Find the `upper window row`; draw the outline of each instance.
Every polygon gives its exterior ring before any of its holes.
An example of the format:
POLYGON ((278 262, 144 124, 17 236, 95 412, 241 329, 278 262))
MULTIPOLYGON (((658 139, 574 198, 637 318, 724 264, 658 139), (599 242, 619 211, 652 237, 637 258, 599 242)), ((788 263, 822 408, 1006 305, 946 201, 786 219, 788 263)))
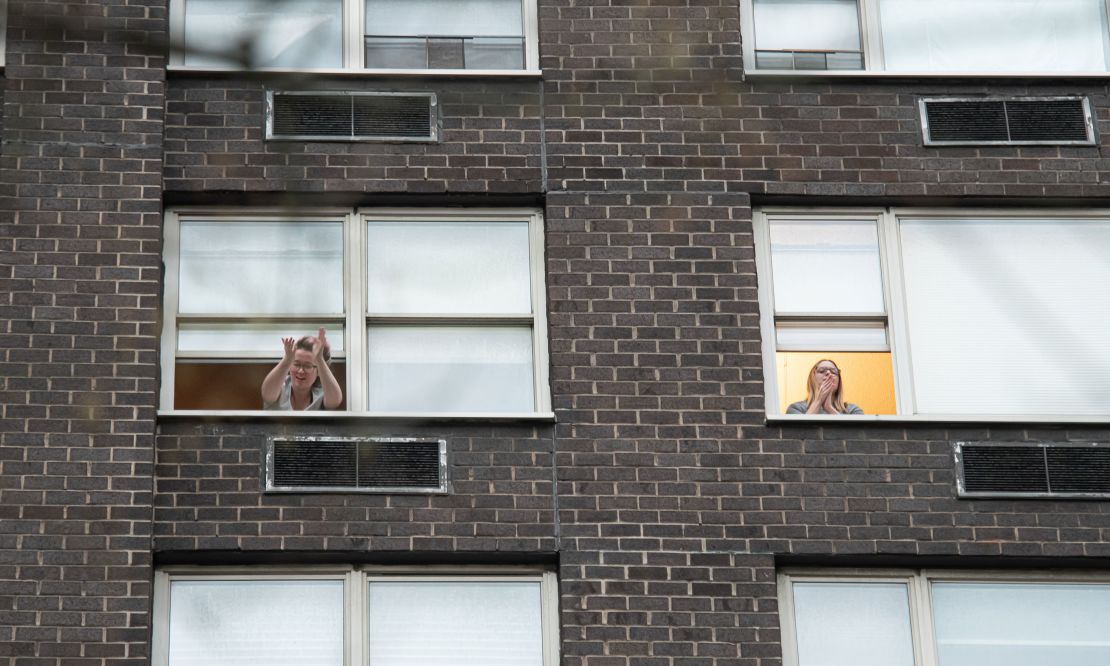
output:
POLYGON ((1110 38, 1107 0, 743 0, 745 59, 747 69, 754 71, 865 71, 920 74, 999 73, 1021 74, 1102 73, 1110 71, 1110 38))
POLYGON ((765 209, 756 216, 755 225, 769 414, 887 414, 934 419, 1089 421, 1110 418, 1110 283, 1110 217, 1105 213, 983 212, 923 210, 845 210, 765 209))
POLYGON ((172 65, 209 69, 240 69, 247 68, 459 71, 463 70, 504 71, 539 70, 535 5, 534 0, 282 0, 171 0, 174 50, 172 65))
POLYGON ((333 409, 376 414, 536 415, 550 412, 542 257, 543 233, 540 213, 529 210, 438 210, 376 209, 354 213, 315 211, 168 212, 165 227, 166 286, 162 356, 162 408, 168 410, 276 410, 333 409))

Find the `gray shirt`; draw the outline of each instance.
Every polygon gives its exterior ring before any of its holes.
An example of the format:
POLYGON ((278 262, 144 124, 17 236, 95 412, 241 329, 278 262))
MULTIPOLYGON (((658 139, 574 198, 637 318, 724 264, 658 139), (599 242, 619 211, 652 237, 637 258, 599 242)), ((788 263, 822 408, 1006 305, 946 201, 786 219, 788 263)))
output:
MULTIPOLYGON (((285 411, 293 411, 291 400, 291 384, 292 378, 287 375, 282 385, 278 399, 274 402, 264 402, 264 410, 285 411)), ((313 410, 324 410, 323 401, 324 391, 322 386, 317 385, 312 387, 311 392, 311 401, 304 411, 313 410)))
MULTIPOLYGON (((789 405, 786 411, 787 414, 807 414, 808 403, 805 401, 798 401, 789 405)), ((844 414, 856 415, 860 415, 864 414, 863 409, 852 403, 846 403, 844 414)), ((817 414, 829 414, 829 412, 822 411, 817 414)))

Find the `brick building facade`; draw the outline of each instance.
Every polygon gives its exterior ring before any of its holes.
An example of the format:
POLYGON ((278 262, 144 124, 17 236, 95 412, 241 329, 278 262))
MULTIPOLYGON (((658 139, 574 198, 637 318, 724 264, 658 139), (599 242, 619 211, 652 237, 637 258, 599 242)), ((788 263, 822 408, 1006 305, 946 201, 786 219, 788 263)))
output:
MULTIPOLYGON (((494 575, 520 571, 557 576, 555 642, 559 663, 598 666, 802 665, 794 633, 805 618, 782 616, 788 577, 866 570, 874 579, 937 570, 1033 582, 1060 576, 1102 594, 1110 504, 1096 498, 959 496, 955 443, 1106 443, 1106 409, 1029 416, 970 411, 939 416, 909 398, 904 386, 928 393, 895 359, 899 406, 889 415, 854 419, 791 417, 770 400, 775 312, 767 312, 759 224, 780 209, 801 216, 900 218, 898 210, 960 211, 965 220, 1030 215, 1071 221, 1108 207, 1103 143, 1110 118, 1104 72, 878 71, 760 71, 741 40, 767 1, 652 0, 524 0, 525 56, 518 72, 360 71, 345 54, 342 66, 290 73, 175 64, 166 46, 186 8, 163 0, 8 0, 0 190, 0 662, 19 665, 167 663, 167 600, 154 590, 158 575, 275 575, 320 570, 494 575), (364 402, 327 417, 179 408, 162 381, 179 360, 166 351, 166 277, 168 216, 287 217, 331 214, 349 235, 382 210, 437 217, 444 211, 520 211, 541 217, 542 252, 530 255, 543 317, 497 324, 531 331, 533 409, 374 410, 374 353, 349 347, 348 393, 364 402), (418 438, 445 441, 448 493, 267 493, 263 451, 274 438, 418 438), (431 142, 274 141, 266 139, 267 90, 435 92, 440 135, 431 142), (1062 97, 1085 98, 1094 117, 1094 144, 923 146, 920 99, 1062 97)), ((337 326, 358 341, 388 325, 436 328, 442 320, 381 322, 360 306, 345 304, 337 326)), ((889 308, 871 319, 894 341, 918 324, 889 308)), ((1110 359, 1105 348, 1083 352, 1095 371, 1110 359)), ((930 663, 943 648, 916 647, 916 664, 930 663)), ((343 256, 365 273, 357 245, 343 256)), ((246 360, 272 365, 279 349, 246 360)), ((1095 303, 1106 287, 1084 283, 1095 303)))

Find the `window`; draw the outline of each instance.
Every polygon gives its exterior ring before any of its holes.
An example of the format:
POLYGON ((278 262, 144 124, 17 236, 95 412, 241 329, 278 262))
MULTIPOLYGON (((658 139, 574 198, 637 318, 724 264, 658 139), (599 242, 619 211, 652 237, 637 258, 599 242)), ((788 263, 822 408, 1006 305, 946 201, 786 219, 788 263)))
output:
POLYGON ((1110 34, 1107 21, 1108 0, 860 0, 743 0, 745 60, 750 71, 865 71, 894 73, 973 74, 1090 74, 1106 72, 1110 66, 1110 34))
POLYGON ((1110 640, 1106 635, 1104 619, 1110 611, 1110 581, 1103 575, 1094 576, 944 571, 827 572, 784 573, 778 577, 785 666, 977 666, 983 664, 1038 666, 1045 664, 1100 665, 1110 660, 1110 640))
POLYGON ((419 572, 393 573, 378 569, 301 568, 260 573, 256 570, 228 569, 213 572, 198 568, 180 568, 157 571, 155 583, 154 665, 203 666, 214 664, 263 663, 278 666, 399 666, 406 664, 557 666, 557 584, 553 573, 548 572, 437 574, 419 572))
POLYGON ((840 366, 845 400, 859 405, 866 414, 892 414, 904 419, 1099 421, 1110 415, 1110 340, 1103 333, 1110 325, 1110 214, 917 210, 835 210, 767 209, 757 212, 755 223, 769 414, 781 415, 792 402, 805 399, 809 370, 818 359, 829 358, 840 366))
POLYGON ((332 371, 343 387, 348 411, 387 414, 535 415, 549 412, 541 214, 531 210, 390 210, 297 214, 289 212, 169 212, 166 221, 166 279, 162 403, 165 410, 260 410, 260 384, 281 355, 281 338, 309 335, 324 327, 333 352, 332 371))
POLYGON ((205 69, 267 68, 271 69, 382 70, 510 72, 539 71, 535 0, 282 0, 171 0, 175 50, 171 65, 205 69))

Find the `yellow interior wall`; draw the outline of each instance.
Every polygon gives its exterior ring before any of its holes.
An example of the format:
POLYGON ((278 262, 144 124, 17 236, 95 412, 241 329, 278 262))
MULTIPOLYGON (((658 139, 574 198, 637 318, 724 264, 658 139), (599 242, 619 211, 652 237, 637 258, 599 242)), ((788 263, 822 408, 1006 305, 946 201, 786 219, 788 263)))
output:
POLYGON ((780 407, 784 414, 789 404, 806 398, 806 384, 809 371, 818 360, 825 358, 833 360, 840 369, 846 402, 856 403, 866 414, 894 414, 896 410, 891 356, 890 352, 777 352, 777 366, 780 407))

